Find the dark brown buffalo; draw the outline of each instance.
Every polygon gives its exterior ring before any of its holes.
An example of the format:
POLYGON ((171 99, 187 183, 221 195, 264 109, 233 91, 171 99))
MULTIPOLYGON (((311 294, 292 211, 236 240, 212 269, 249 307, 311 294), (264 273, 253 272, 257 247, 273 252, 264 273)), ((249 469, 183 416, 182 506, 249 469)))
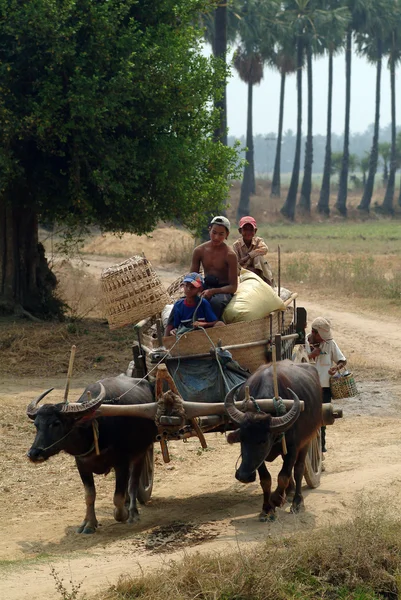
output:
POLYGON ((147 382, 120 375, 121 376, 104 379, 88 386, 75 404, 47 404, 38 408, 38 402, 52 390, 47 390, 28 405, 27 414, 34 422, 37 432, 32 446, 27 454, 32 463, 42 462, 61 451, 73 455, 85 489, 86 515, 77 533, 94 533, 98 524, 95 512, 95 501, 96 493, 93 474, 107 474, 113 467, 115 471, 114 516, 117 521, 136 521, 139 517, 137 506, 138 485, 147 449, 153 442, 157 431, 154 421, 142 418, 121 416, 96 418, 100 455, 96 453, 92 423, 96 409, 103 403, 139 405, 154 402, 152 387, 147 382), (129 509, 125 504, 127 490, 130 498, 129 509), (96 397, 88 401, 87 391, 96 397))
MULTIPOLYGON (((293 396, 295 401, 291 410, 283 417, 273 417, 262 412, 241 412, 234 405, 234 394, 232 390, 226 397, 226 408, 232 421, 239 425, 239 429, 229 434, 228 439, 229 443, 241 442, 241 463, 236 472, 236 478, 243 483, 254 482, 258 471, 263 494, 263 505, 260 520, 270 520, 274 518, 275 508, 283 505, 286 499, 286 492, 289 486, 294 468, 295 490, 291 511, 298 512, 303 506, 303 497, 301 491, 301 486, 305 465, 305 460, 310 442, 322 424, 322 406, 321 389, 316 368, 309 364, 296 364, 286 360, 277 364, 278 394, 284 399, 293 396), (282 453, 281 433, 285 432, 287 453, 283 458, 283 465, 278 477, 277 489, 271 494, 272 480, 264 461, 271 462, 282 453), (300 412, 298 399, 304 400, 304 411, 300 412)), ((274 397, 273 366, 263 365, 246 382, 253 399, 274 397)), ((245 385, 239 390, 239 399, 244 399, 245 385)))

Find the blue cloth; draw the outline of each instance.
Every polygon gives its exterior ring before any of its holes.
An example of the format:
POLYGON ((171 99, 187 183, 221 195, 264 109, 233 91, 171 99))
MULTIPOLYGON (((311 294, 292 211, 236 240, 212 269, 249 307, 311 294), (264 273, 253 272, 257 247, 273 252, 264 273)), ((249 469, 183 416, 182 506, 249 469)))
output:
POLYGON ((223 402, 227 392, 239 383, 245 382, 250 375, 250 373, 241 368, 239 364, 232 360, 232 355, 227 351, 222 351, 218 350, 219 359, 224 373, 225 381, 222 376, 219 366, 215 358, 211 357, 206 359, 168 360, 167 367, 173 378, 179 392, 184 400, 194 402, 223 402))
POLYGON ((176 328, 182 325, 186 327, 191 327, 194 320, 209 322, 213 322, 218 320, 209 303, 206 299, 196 299, 196 304, 192 306, 188 306, 186 303, 186 298, 177 301, 174 306, 173 311, 173 319, 174 327, 176 328), (195 320, 194 318, 195 309, 196 311, 195 320))

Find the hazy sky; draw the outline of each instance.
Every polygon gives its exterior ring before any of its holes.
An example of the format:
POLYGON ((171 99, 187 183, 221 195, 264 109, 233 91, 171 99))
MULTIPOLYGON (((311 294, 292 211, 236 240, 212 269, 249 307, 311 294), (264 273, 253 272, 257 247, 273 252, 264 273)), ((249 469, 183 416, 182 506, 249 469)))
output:
MULTIPOLYGON (((374 120, 374 112, 376 68, 359 57, 353 54, 352 67, 351 113, 351 132, 363 132, 374 120)), ((264 134, 277 131, 279 103, 280 77, 277 72, 266 68, 263 80, 260 85, 254 87, 253 117, 254 121, 254 134, 264 134)), ((232 76, 227 89, 228 119, 229 135, 241 136, 246 134, 247 87, 232 69, 232 76)), ((327 58, 321 58, 313 62, 314 108, 314 134, 325 134, 326 126, 328 63, 327 58)), ((332 131, 341 135, 344 126, 345 84, 345 62, 344 53, 334 58, 334 82, 332 131)), ((296 76, 292 75, 286 79, 286 89, 284 123, 284 131, 288 129, 296 130, 296 76)), ((381 127, 390 123, 390 87, 389 72, 386 60, 383 64, 381 92, 381 127)), ((306 71, 303 73, 303 132, 306 132, 306 71)), ((396 74, 396 106, 401 106, 401 68, 396 74)))

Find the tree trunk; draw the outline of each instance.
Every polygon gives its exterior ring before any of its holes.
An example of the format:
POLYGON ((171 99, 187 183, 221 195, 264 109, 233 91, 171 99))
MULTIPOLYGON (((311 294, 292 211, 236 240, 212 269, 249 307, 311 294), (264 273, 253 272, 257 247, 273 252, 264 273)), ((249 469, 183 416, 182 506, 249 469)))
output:
POLYGON ((281 76, 280 96, 279 119, 276 152, 274 168, 271 191, 271 196, 280 197, 281 193, 281 149, 282 141, 283 123, 284 109, 285 89, 286 73, 282 71, 281 76))
POLYGON ((348 191, 349 150, 350 118, 351 92, 351 65, 352 43, 352 31, 350 28, 347 33, 346 46, 346 88, 345 117, 344 140, 342 163, 339 181, 339 187, 337 201, 335 207, 342 215, 346 216, 347 212, 346 204, 348 191))
POLYGON ((371 202, 373 193, 375 176, 377 171, 378 157, 379 126, 380 124, 380 90, 381 80, 382 58, 382 44, 380 39, 378 42, 378 53, 376 79, 375 119, 373 137, 369 163, 369 169, 366 184, 364 188, 363 196, 361 201, 357 208, 364 211, 369 212, 371 202))
POLYGON ((240 200, 237 211, 237 220, 244 216, 249 215, 250 200, 250 196, 253 192, 251 187, 255 185, 254 170, 254 151, 253 142, 252 119, 253 93, 253 84, 248 82, 248 96, 247 119, 247 135, 246 139, 247 149, 245 158, 247 162, 244 168, 244 174, 241 189, 240 200))
POLYGON ((388 214, 393 214, 394 210, 393 205, 394 201, 395 183, 395 179, 397 167, 396 144, 396 108, 395 85, 395 64, 392 54, 390 57, 390 75, 391 97, 391 146, 390 167, 385 196, 381 207, 381 212, 388 214))
POLYGON ((300 37, 297 42, 297 134, 294 161, 292 175, 290 185, 285 203, 281 209, 281 213, 289 219, 294 220, 299 177, 302 133, 302 74, 303 52, 303 45, 300 37))
POLYGON ((324 169, 319 201, 317 207, 318 212, 327 216, 331 215, 329 206, 330 194, 331 166, 331 138, 332 116, 332 103, 333 81, 333 53, 330 49, 329 55, 328 68, 328 92, 327 115, 326 140, 324 169))
POLYGON ((38 243, 38 226, 36 213, 27 205, 17 206, 7 202, 4 197, 0 197, 0 312, 11 313, 22 309, 38 317, 51 318, 55 316, 60 317, 61 313, 62 303, 52 296, 57 283, 56 277, 50 270, 47 264, 42 244, 38 243))
POLYGON ((383 185, 385 185, 387 186, 389 175, 388 161, 386 160, 384 161, 383 170, 383 185))
POLYGON ((307 84, 308 96, 307 137, 305 145, 304 172, 300 198, 299 206, 305 213, 310 214, 311 210, 312 173, 313 157, 313 83, 312 60, 312 52, 310 44, 308 44, 307 51, 307 84))
MULTIPOLYGON (((226 63, 227 43, 227 5, 225 1, 224 3, 216 7, 214 19, 214 32, 213 55, 226 63)), ((227 111, 226 88, 226 81, 221 81, 222 96, 220 99, 215 101, 214 106, 219 110, 220 116, 220 121, 219 126, 215 131, 214 137, 216 141, 220 141, 222 144, 227 145, 227 111)))

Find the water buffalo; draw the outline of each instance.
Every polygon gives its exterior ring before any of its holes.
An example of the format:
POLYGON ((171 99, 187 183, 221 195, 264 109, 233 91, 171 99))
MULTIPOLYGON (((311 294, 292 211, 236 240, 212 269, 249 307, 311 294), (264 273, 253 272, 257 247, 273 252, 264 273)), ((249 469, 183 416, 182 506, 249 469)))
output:
POLYGON ((32 462, 42 462, 63 450, 75 457, 77 467, 85 489, 86 513, 77 533, 94 533, 98 524, 95 512, 95 501, 96 493, 93 474, 107 474, 113 467, 115 471, 114 516, 117 521, 136 521, 139 517, 137 506, 138 485, 147 449, 153 442, 157 431, 154 421, 144 418, 120 416, 108 418, 100 417, 95 420, 98 433, 99 456, 96 452, 93 428, 94 413, 101 403, 132 405, 146 404, 154 402, 153 391, 148 382, 121 375, 104 379, 88 386, 75 404, 48 404, 38 407, 38 403, 54 388, 49 389, 29 404, 26 415, 33 420, 37 431, 35 439, 27 455, 32 462), (128 510, 125 504, 127 489, 130 501, 128 510), (88 391, 94 398, 88 400, 88 391))
MULTIPOLYGON (((286 491, 292 479, 292 471, 294 467, 295 493, 291 508, 292 512, 298 512, 303 506, 301 486, 309 444, 322 424, 322 406, 321 389, 316 368, 309 364, 296 364, 287 360, 277 363, 278 394, 283 398, 288 397, 289 390, 295 401, 293 406, 287 414, 282 417, 273 417, 262 412, 241 412, 235 407, 233 389, 227 396, 225 402, 228 413, 232 421, 239 425, 239 429, 227 435, 229 443, 241 442, 241 463, 236 472, 236 478, 243 483, 254 482, 258 471, 263 494, 263 504, 260 520, 264 521, 274 519, 276 506, 282 506, 286 499, 286 491), (282 453, 281 435, 285 432, 287 453, 283 458, 283 465, 278 477, 277 489, 271 494, 271 476, 266 467, 265 461, 271 462, 282 453), (304 411, 300 412, 298 398, 304 400, 304 411)), ((246 382, 252 397, 256 399, 274 397, 273 366, 263 365, 246 382)), ((239 399, 244 397, 244 385, 239 392, 239 399)))

